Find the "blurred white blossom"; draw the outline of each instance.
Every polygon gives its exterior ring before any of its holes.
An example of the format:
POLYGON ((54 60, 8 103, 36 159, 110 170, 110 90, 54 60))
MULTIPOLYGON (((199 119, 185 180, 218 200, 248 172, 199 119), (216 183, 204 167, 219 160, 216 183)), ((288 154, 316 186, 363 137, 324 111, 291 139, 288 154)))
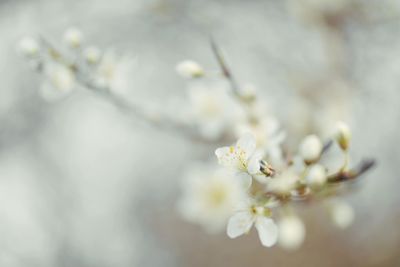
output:
POLYGON ((293 168, 288 168, 279 173, 272 179, 268 181, 267 188, 268 191, 284 194, 288 194, 290 191, 294 189, 299 179, 299 175, 295 172, 293 168))
POLYGON ((315 135, 310 135, 306 137, 305 137, 299 146, 299 153, 306 163, 312 163, 318 160, 321 154, 323 147, 322 143, 319 138, 315 135))
POLYGON ((204 70, 197 62, 190 60, 186 60, 177 64, 176 69, 177 73, 183 77, 186 78, 195 78, 203 76, 205 73, 204 74, 204 70))
POLYGON ((351 132, 348 126, 343 122, 337 122, 336 126, 336 130, 335 137, 337 142, 342 150, 346 150, 348 149, 351 138, 351 132))
POLYGON ((192 123, 198 127, 202 135, 211 139, 216 139, 222 135, 226 129, 234 123, 240 115, 240 109, 230 95, 226 88, 222 87, 193 86, 188 89, 189 100, 188 107, 192 123))
POLYGON ((25 37, 21 39, 18 44, 18 52, 23 56, 28 57, 32 57, 37 56, 40 50, 40 46, 38 42, 34 38, 30 37, 25 37))
POLYGON ((325 167, 319 164, 316 164, 311 166, 306 177, 307 183, 311 185, 312 186, 322 186, 327 180, 327 172, 325 167))
POLYGON ((257 230, 262 245, 266 247, 270 247, 274 245, 277 241, 278 237, 278 228, 274 222, 270 217, 270 210, 266 207, 255 204, 250 200, 248 200, 237 207, 237 211, 229 220, 227 228, 227 233, 230 238, 235 238, 249 232, 253 224, 254 224, 257 230))
POLYGON ((278 222, 279 234, 278 244, 283 248, 289 250, 293 250, 297 249, 301 246, 304 241, 305 237, 305 228, 303 223, 301 219, 294 215, 286 215, 281 218, 278 222))
MULTIPOLYGON (((99 64, 97 64, 93 74, 94 83, 100 87, 104 87, 108 88, 114 92, 123 94, 127 92, 131 89, 133 78, 134 71, 136 63, 133 57, 127 56, 119 56, 113 51, 107 51, 101 56, 99 64)), ((97 58, 96 51, 91 51, 93 59, 97 58)))
POLYGON ((178 207, 181 214, 188 220, 201 225, 208 231, 213 232, 220 230, 225 227, 228 219, 232 214, 238 202, 244 201, 245 193, 245 189, 242 182, 231 170, 214 168, 207 166, 202 166, 190 169, 184 178, 183 183, 183 195, 178 203, 178 207))
POLYGON ((237 138, 250 131, 255 137, 258 148, 259 147, 266 150, 272 151, 277 149, 280 150, 280 146, 285 139, 286 135, 283 131, 280 130, 280 126, 278 121, 274 118, 270 117, 265 117, 255 123, 250 121, 244 121, 236 124, 236 128, 237 138))
POLYGON ((95 64, 99 63, 100 60, 102 55, 100 49, 94 46, 90 46, 85 49, 83 53, 86 60, 89 64, 95 64))
POLYGON ((75 28, 70 28, 66 30, 63 37, 66 44, 68 46, 72 48, 77 48, 81 46, 83 41, 83 34, 79 29, 75 28))
POLYGON ((75 75, 71 69, 61 64, 53 63, 54 64, 49 64, 45 66, 44 72, 46 76, 46 79, 40 88, 40 92, 44 99, 50 101, 57 100, 65 96, 71 92, 76 86, 76 79, 75 75))
POLYGON ((340 228, 345 229, 343 228, 348 228, 353 222, 355 217, 353 208, 347 203, 343 201, 337 200, 332 203, 330 207, 331 217, 335 225, 340 228))

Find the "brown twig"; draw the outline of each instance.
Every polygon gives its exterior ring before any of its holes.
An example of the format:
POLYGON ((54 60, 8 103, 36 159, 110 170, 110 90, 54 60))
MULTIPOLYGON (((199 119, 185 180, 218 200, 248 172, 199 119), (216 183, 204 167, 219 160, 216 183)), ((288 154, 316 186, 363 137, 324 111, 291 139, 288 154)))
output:
POLYGON ((227 66, 226 61, 223 56, 218 46, 213 38, 211 36, 210 41, 210 43, 212 51, 221 69, 223 75, 229 82, 231 86, 232 90, 232 91, 237 97, 241 99, 240 88, 229 67, 227 66))
POLYGON ((121 97, 111 92, 110 88, 106 87, 100 87, 95 84, 85 76, 79 65, 69 61, 67 59, 62 52, 55 48, 52 43, 42 36, 39 36, 40 39, 46 48, 47 48, 52 59, 64 65, 72 70, 76 76, 78 82, 82 84, 87 89, 111 103, 126 113, 131 115, 146 122, 157 129, 162 129, 173 130, 177 133, 194 141, 203 143, 212 144, 219 143, 220 140, 210 140, 205 138, 199 134, 193 129, 183 124, 164 118, 155 119, 144 111, 138 106, 133 104, 121 97))
POLYGON ((353 180, 359 177, 376 165, 376 161, 373 159, 366 159, 362 161, 361 161, 359 165, 353 169, 345 172, 339 172, 328 177, 328 183, 332 184, 336 184, 339 183, 353 180))

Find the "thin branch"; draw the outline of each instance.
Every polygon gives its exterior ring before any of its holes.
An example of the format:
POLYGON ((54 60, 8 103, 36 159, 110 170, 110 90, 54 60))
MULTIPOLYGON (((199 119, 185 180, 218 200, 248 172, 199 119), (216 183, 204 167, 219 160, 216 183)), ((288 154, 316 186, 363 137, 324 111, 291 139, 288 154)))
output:
POLYGON ((333 140, 329 140, 325 142, 323 146, 323 148, 321 152, 321 155, 325 154, 332 146, 333 142, 333 140))
POLYGON ((223 75, 229 82, 231 86, 233 92, 238 98, 242 99, 240 92, 240 88, 230 69, 227 65, 225 60, 218 46, 213 38, 211 36, 210 41, 210 43, 212 51, 221 69, 223 75))
POLYGON ((87 89, 93 92, 97 95, 100 96, 113 104, 123 111, 142 120, 159 129, 164 129, 173 130, 177 133, 194 141, 204 143, 213 144, 218 143, 219 140, 209 140, 198 134, 197 132, 183 124, 164 118, 156 119, 142 110, 139 106, 135 105, 121 97, 112 93, 108 87, 99 87, 89 80, 84 74, 80 67, 76 64, 68 61, 64 55, 51 44, 52 43, 42 36, 40 36, 41 41, 47 48, 53 59, 71 69, 76 75, 77 81, 87 89))
POLYGON ((294 202, 303 202, 307 203, 314 199, 325 197, 337 194, 336 190, 332 191, 335 187, 348 181, 353 181, 364 174, 377 164, 374 159, 366 159, 361 161, 359 165, 353 169, 345 172, 339 172, 329 176, 326 186, 323 187, 315 191, 310 189, 307 185, 303 184, 299 184, 292 192, 296 192, 297 194, 290 193, 282 194, 283 193, 269 192, 265 193, 264 196, 268 198, 273 198, 283 203, 294 202))
POLYGON ((376 165, 376 160, 372 159, 365 159, 360 162, 358 166, 351 170, 344 172, 340 172, 332 175, 328 177, 328 183, 333 184, 335 184, 339 183, 353 180, 359 177, 364 174, 376 165))

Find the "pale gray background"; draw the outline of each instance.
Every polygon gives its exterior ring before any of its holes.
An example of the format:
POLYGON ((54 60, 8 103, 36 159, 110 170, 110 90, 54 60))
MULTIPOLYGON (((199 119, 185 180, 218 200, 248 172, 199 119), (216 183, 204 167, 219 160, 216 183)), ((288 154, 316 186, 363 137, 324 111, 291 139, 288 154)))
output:
POLYGON ((193 144, 178 136, 158 131, 125 117, 114 107, 88 92, 79 92, 59 103, 47 104, 36 94, 41 80, 14 51, 19 38, 27 34, 42 34, 59 41, 64 29, 72 25, 82 28, 89 42, 135 56, 137 61, 130 95, 136 99, 150 99, 161 104, 164 98, 183 94, 185 83, 174 72, 175 63, 183 59, 192 58, 211 68, 216 67, 207 41, 211 33, 224 48, 237 76, 241 81, 253 83, 270 96, 271 109, 284 119, 290 106, 286 101, 293 97, 293 85, 287 80, 290 74, 318 76, 326 64, 321 36, 318 29, 288 14, 284 1, 138 0, 94 0, 66 1, 44 0, 31 1, 1 0, 0 6, 0 266, 300 266, 398 266, 400 249, 399 139, 400 61, 400 21, 396 18, 400 7, 393 1, 365 1, 373 22, 349 22, 346 27, 346 40, 348 75, 358 90, 350 102, 354 134, 353 154, 356 159, 364 155, 377 157, 380 165, 368 175, 358 191, 347 199, 356 208, 356 222, 350 229, 343 231, 333 228, 321 207, 309 207, 304 212, 308 234, 304 247, 296 252, 289 253, 277 248, 263 249, 254 234, 231 242, 225 235, 209 236, 198 227, 181 221, 174 208, 182 172, 190 159, 204 160, 211 156, 214 148, 193 144))

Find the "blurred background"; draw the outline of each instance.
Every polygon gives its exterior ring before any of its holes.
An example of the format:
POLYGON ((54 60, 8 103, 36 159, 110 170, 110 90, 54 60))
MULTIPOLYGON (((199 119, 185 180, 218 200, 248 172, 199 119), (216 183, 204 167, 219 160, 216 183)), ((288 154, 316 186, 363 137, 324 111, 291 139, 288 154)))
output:
POLYGON ((79 0, 1 0, 0 8, 0 266, 322 266, 400 266, 400 199, 398 178, 400 117, 400 2, 392 0, 267 0, 260 1, 218 0, 79 0), (365 156, 377 158, 379 166, 365 176, 356 192, 345 197, 355 209, 355 223, 348 229, 341 231, 332 226, 323 208, 317 205, 307 207, 300 212, 306 223, 307 235, 303 248, 290 253, 277 247, 266 249, 260 245, 255 233, 231 241, 225 234, 209 235, 198 226, 183 221, 176 211, 176 201, 179 196, 182 173, 191 161, 204 161, 212 158, 215 147, 192 142, 170 132, 163 132, 125 116, 114 106, 88 91, 81 90, 60 101, 48 103, 38 95, 41 80, 14 51, 18 40, 25 35, 43 35, 57 42, 69 26, 78 27, 85 33, 85 41, 135 58, 135 66, 129 76, 130 83, 126 95, 135 100, 162 106, 165 99, 184 95, 188 84, 175 74, 176 63, 185 59, 193 59, 212 69, 218 68, 209 46, 209 36, 213 35, 223 49, 238 80, 254 84, 268 99, 269 106, 291 134, 301 137, 311 131, 323 134, 321 121, 343 118, 350 122, 353 132, 352 156, 357 160, 365 156))

